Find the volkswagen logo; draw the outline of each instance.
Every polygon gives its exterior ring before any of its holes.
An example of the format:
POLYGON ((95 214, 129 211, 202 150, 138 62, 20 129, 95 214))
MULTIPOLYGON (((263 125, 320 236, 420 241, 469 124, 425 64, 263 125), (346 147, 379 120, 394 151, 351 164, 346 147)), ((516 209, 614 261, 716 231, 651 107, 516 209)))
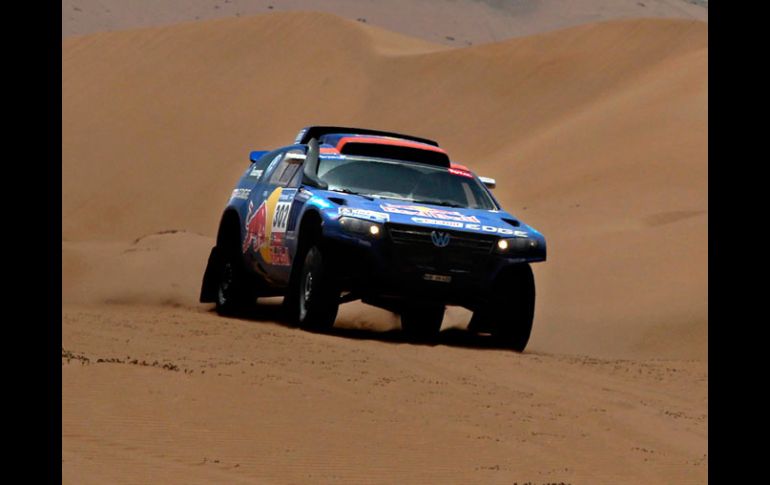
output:
POLYGON ((445 232, 431 231, 431 237, 432 243, 437 247, 445 247, 449 244, 450 238, 450 234, 445 232))

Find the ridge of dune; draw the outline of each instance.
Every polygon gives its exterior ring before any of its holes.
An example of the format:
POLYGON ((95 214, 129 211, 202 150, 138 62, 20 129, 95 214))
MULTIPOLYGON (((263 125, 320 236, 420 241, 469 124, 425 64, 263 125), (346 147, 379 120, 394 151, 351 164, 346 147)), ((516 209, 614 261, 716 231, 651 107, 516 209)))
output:
MULTIPOLYGON (((63 40, 63 220, 65 301, 171 302, 194 306, 200 280, 188 268, 205 265, 207 240, 216 232, 218 218, 232 186, 246 166, 248 151, 288 144, 300 127, 313 124, 356 125, 417 134, 437 139, 456 160, 498 180, 496 194, 507 209, 544 233, 549 241, 549 262, 535 267, 539 295, 532 349, 545 352, 705 358, 707 319, 707 26, 704 22, 660 19, 610 21, 494 43, 451 49, 324 13, 275 13, 264 15, 98 34, 63 40), (174 239, 144 251, 124 253, 138 236, 176 229, 202 236, 162 236, 174 239), (187 267, 182 258, 158 258, 190 243, 201 255, 187 267), (86 265, 81 255, 95 244, 104 244, 102 269, 86 265), (134 288, 151 274, 162 298, 134 288), (129 275, 105 286, 102 273, 129 275), (665 338, 666 332, 688 336, 686 344, 665 338)), ((352 306, 348 313, 353 320, 369 310, 352 306)))
POLYGON ((501 39, 525 36, 591 22, 625 18, 649 17, 656 18, 681 18, 708 21, 708 3, 704 0, 653 0, 648 2, 608 0, 523 0, 509 1, 487 0, 391 0, 377 2, 365 2, 358 0, 224 0, 134 0, 130 2, 119 0, 62 0, 62 34, 63 38, 97 32, 133 29, 142 27, 168 25, 196 20, 205 21, 215 18, 240 17, 271 12, 287 12, 307 10, 318 10, 404 34, 455 47, 496 41, 501 39))
MULTIPOLYGON (((365 37, 376 43, 381 30, 368 37, 361 33, 375 29, 329 15, 291 13, 193 23, 166 28, 99 34, 63 42, 64 177, 64 237, 77 238, 76 222, 100 215, 90 207, 79 218, 70 212, 81 206, 76 200, 88 198, 87 189, 108 184, 93 183, 67 191, 68 179, 81 167, 100 166, 101 176, 109 177, 111 171, 95 160, 110 160, 114 166, 127 167, 121 161, 141 162, 132 152, 155 158, 156 185, 161 185, 165 169, 193 164, 207 170, 223 172, 211 160, 222 160, 229 173, 218 180, 223 188, 237 178, 248 149, 285 144, 300 125, 326 119, 344 119, 362 124, 377 109, 376 125, 408 129, 436 137, 458 158, 466 158, 472 153, 482 158, 513 137, 525 137, 543 119, 612 89, 615 80, 635 76, 640 70, 675 53, 666 46, 681 34, 671 26, 694 36, 706 36, 703 24, 685 21, 655 20, 632 22, 650 28, 635 39, 631 49, 613 43, 606 48, 609 59, 599 58, 593 44, 581 50, 580 34, 587 40, 617 36, 629 21, 610 22, 501 43, 397 58, 374 55, 365 37), (303 35, 269 42, 290 23, 303 35), (475 111, 474 129, 484 136, 468 136, 468 118, 454 113, 467 114, 472 107, 475 111), (641 52, 653 56, 638 65, 632 61, 641 52), (423 116, 426 106, 443 108, 429 117, 423 116), (609 62, 618 62, 612 69, 596 70, 609 62), (655 43, 645 45, 650 36, 659 34, 655 43), (162 129, 174 127, 161 138, 162 129), (204 136, 188 136, 199 130, 204 136)), ((101 218, 101 228, 94 231, 100 237, 132 237, 135 230, 123 231, 108 218, 101 218)), ((210 218, 193 229, 199 232, 212 232, 210 218)), ((157 225, 143 227, 144 233, 165 228, 157 225)), ((212 206, 223 196, 205 190, 213 197, 212 206)), ((137 180, 144 190, 149 188, 146 180, 137 180)))
MULTIPOLYGON (((211 19, 206 21, 185 21, 162 26, 148 27, 140 27, 126 30, 74 35, 62 39, 62 45, 67 49, 79 44, 114 35, 125 36, 132 38, 158 35, 160 31, 168 31, 175 35, 197 31, 202 28, 204 32, 210 29, 224 31, 232 29, 264 29, 259 34, 265 37, 273 37, 273 42, 287 40, 275 35, 281 33, 291 38, 293 32, 302 32, 302 39, 311 41, 311 37, 301 30, 305 28, 315 29, 310 32, 326 31, 324 42, 333 41, 336 46, 354 50, 359 47, 372 47, 385 53, 392 52, 403 55, 451 49, 452 47, 385 29, 375 25, 368 25, 346 18, 318 11, 296 11, 294 12, 271 12, 253 16, 232 18, 228 17, 211 19)), ((306 47, 313 48, 313 42, 307 42, 306 47)))

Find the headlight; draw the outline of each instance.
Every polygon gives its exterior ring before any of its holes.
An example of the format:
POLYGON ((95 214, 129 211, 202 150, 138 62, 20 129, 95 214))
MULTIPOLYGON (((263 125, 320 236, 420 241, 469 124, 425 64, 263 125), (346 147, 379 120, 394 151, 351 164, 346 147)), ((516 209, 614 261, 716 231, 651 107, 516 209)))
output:
POLYGON ((538 248, 538 242, 536 239, 524 238, 506 238, 504 239, 498 239, 496 246, 496 251, 499 253, 510 253, 521 252, 538 248))
POLYGON ((346 231, 375 238, 379 238, 382 234, 383 228, 381 224, 374 222, 351 217, 342 217, 338 220, 341 226, 346 231))

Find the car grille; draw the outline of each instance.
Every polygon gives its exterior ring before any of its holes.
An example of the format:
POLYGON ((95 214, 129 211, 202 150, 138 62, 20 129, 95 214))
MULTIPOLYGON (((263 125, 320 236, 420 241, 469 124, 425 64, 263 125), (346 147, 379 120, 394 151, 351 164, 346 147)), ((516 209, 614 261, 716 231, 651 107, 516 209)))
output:
POLYGON ((484 265, 496 242, 497 237, 481 234, 474 234, 441 229, 434 230, 438 232, 448 233, 450 237, 448 245, 444 247, 438 247, 433 244, 431 235, 434 229, 409 226, 394 225, 390 224, 388 228, 389 237, 392 242, 394 261, 400 271, 410 271, 435 272, 445 274, 470 274, 483 269, 484 265))

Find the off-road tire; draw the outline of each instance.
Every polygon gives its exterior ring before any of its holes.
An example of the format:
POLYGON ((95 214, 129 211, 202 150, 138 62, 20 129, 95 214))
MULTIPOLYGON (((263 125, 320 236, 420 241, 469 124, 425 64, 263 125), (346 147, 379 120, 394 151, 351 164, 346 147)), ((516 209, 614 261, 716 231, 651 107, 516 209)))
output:
POLYGON ((445 305, 428 304, 418 305, 407 305, 402 311, 400 317, 402 330, 409 341, 421 342, 433 342, 437 340, 443 320, 445 311, 445 305))
POLYGON ((293 318, 300 327, 310 330, 324 330, 332 327, 336 318, 340 302, 340 290, 336 280, 331 259, 327 253, 322 250, 320 246, 314 245, 306 253, 299 273, 299 277, 291 291, 295 294, 287 296, 293 318))
POLYGON ((497 345, 519 352, 523 352, 527 345, 530 338, 534 318, 535 296, 535 287, 534 278, 530 265, 525 263, 517 265, 502 275, 495 284, 489 299, 483 306, 475 311, 472 322, 476 321, 478 327, 490 330, 497 345))

